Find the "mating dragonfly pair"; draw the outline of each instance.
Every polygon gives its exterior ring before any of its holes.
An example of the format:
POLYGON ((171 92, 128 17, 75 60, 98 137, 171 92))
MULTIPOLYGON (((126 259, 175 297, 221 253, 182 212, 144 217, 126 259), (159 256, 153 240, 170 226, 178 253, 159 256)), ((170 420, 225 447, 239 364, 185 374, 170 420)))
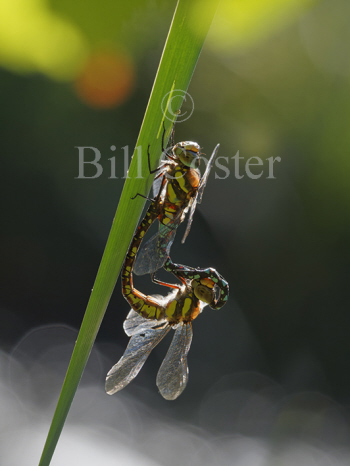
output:
POLYGON ((161 394, 165 399, 172 400, 177 398, 185 388, 188 380, 187 356, 192 340, 192 322, 202 311, 207 304, 214 309, 219 309, 225 304, 228 298, 229 289, 227 281, 213 268, 199 269, 173 263, 168 255, 178 227, 189 210, 189 220, 182 242, 186 239, 190 229, 196 205, 201 202, 204 189, 219 146, 216 146, 208 162, 202 177, 198 169, 201 156, 200 147, 196 142, 187 141, 175 144, 170 152, 166 152, 166 158, 158 168, 153 170, 149 167, 151 173, 159 172, 155 178, 154 187, 156 194, 136 231, 127 254, 122 271, 122 293, 132 308, 124 322, 124 330, 131 339, 121 359, 108 372, 105 385, 107 394, 114 394, 123 388, 136 377, 152 350, 173 327, 175 332, 172 342, 158 372, 156 383, 161 394), (140 275, 150 273, 154 282, 173 289, 167 296, 148 296, 134 288, 133 273, 140 275), (161 267, 176 276, 181 284, 170 284, 157 280, 153 274, 161 267), (141 243, 149 228, 158 218, 159 224, 158 232, 140 249, 141 243))

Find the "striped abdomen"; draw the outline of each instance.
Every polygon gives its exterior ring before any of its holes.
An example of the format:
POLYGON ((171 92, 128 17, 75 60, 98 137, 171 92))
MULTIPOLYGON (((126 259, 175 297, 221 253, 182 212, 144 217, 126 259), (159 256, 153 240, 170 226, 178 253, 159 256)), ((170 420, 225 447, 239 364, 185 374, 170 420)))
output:
POLYGON ((127 254, 122 271, 122 291, 123 295, 133 309, 145 318, 156 319, 158 320, 164 318, 165 307, 157 300, 136 290, 133 285, 133 268, 136 256, 141 242, 147 231, 157 217, 157 212, 155 204, 152 202, 142 222, 140 223, 134 236, 127 254))
POLYGON ((182 215, 189 204, 190 200, 195 196, 200 182, 200 175, 198 170, 186 167, 181 164, 177 164, 171 168, 165 176, 168 178, 164 200, 163 199, 162 211, 159 216, 159 221, 165 225, 172 221, 177 217, 182 215))

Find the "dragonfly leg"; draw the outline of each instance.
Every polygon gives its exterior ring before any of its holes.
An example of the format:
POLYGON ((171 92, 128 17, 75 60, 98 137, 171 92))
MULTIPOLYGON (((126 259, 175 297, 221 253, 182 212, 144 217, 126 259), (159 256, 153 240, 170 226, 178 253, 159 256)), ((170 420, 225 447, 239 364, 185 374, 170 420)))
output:
POLYGON ((148 163, 149 173, 152 174, 156 173, 158 171, 166 166, 166 164, 162 164, 157 167, 158 168, 152 169, 151 166, 150 157, 150 153, 149 148, 150 150, 150 143, 148 146, 147 153, 148 159, 148 163))
POLYGON ((165 137, 166 132, 165 123, 163 119, 163 126, 162 141, 162 153, 164 153, 165 149, 164 147, 165 137))
POLYGON ((153 199, 148 197, 142 194, 138 193, 134 196, 130 198, 133 200, 135 199, 135 198, 139 196, 152 202, 155 200, 153 199))
POLYGON ((151 276, 152 281, 155 283, 160 285, 169 287, 173 289, 180 289, 180 286, 174 284, 170 284, 159 280, 155 277, 155 273, 152 273, 151 276))

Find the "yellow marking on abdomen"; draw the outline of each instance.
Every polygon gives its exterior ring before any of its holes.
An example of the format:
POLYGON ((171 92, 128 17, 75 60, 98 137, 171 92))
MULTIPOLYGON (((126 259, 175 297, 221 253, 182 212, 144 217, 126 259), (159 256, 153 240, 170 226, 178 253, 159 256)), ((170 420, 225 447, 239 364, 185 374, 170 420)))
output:
POLYGON ((145 304, 142 308, 141 312, 143 313, 141 314, 147 315, 148 318, 155 318, 157 309, 155 306, 153 306, 145 304))
POLYGON ((176 194, 171 183, 169 183, 167 187, 167 196, 169 200, 172 203, 174 203, 179 200, 178 199, 176 194))

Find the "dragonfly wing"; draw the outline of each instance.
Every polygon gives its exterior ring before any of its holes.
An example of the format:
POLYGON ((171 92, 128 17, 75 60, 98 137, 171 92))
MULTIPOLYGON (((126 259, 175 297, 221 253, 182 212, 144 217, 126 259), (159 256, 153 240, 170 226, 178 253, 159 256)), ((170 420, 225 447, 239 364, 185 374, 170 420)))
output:
POLYGON ((197 203, 200 204, 202 200, 203 193, 212 167, 214 163, 214 160, 218 151, 220 144, 217 144, 213 151, 209 160, 207 164, 206 169, 202 177, 201 178, 199 187, 197 193, 198 197, 197 199, 197 203))
POLYGON ((193 219, 193 216, 197 205, 198 191, 197 192, 195 196, 192 200, 191 206, 186 229, 183 237, 181 241, 181 243, 184 243, 190 231, 193 219))
POLYGON ((162 184, 163 176, 157 176, 154 180, 152 186, 153 193, 153 197, 155 198, 160 194, 160 190, 162 186, 162 184))
POLYGON ((174 240, 176 232, 176 226, 171 227, 160 224, 159 231, 149 239, 141 250, 138 252, 133 270, 136 275, 142 275, 155 272, 163 266, 169 254, 171 246, 174 240))
MULTIPOLYGON (((124 330, 127 335, 131 336, 142 333, 146 330, 154 328, 159 328, 167 322, 166 319, 160 320, 147 319, 143 317, 132 309, 131 309, 123 325, 124 330)), ((157 295, 152 295, 152 298, 156 298, 160 300, 165 298, 163 296, 157 295)))
POLYGON ((197 204, 201 203, 204 190, 212 167, 218 150, 220 145, 219 144, 215 147, 207 164, 205 172, 201 178, 199 186, 195 196, 192 200, 191 208, 189 213, 187 227, 181 242, 184 243, 190 231, 193 219, 193 217, 197 204))
POLYGON ((187 385, 188 377, 187 355, 192 341, 192 327, 191 323, 179 325, 176 330, 172 342, 160 368, 158 372, 156 381, 158 389, 163 397, 168 400, 174 400, 181 394, 187 385))
MULTIPOLYGON (((139 372, 153 349, 164 337, 170 331, 170 326, 163 325, 159 327, 160 321, 150 321, 154 325, 158 325, 158 328, 148 328, 139 320, 138 325, 134 328, 134 332, 124 353, 120 360, 111 368, 107 375, 105 385, 106 392, 111 395, 121 390, 135 378, 139 372)), ((133 323, 138 323, 135 319, 133 323)), ((130 320, 134 319, 134 315, 130 320)), ((144 320, 148 320, 138 316, 144 320)))
POLYGON ((136 260, 133 268, 133 272, 137 275, 143 275, 149 273, 151 273, 152 265, 157 257, 157 250, 159 231, 155 235, 153 235, 139 251, 137 254, 136 260))

